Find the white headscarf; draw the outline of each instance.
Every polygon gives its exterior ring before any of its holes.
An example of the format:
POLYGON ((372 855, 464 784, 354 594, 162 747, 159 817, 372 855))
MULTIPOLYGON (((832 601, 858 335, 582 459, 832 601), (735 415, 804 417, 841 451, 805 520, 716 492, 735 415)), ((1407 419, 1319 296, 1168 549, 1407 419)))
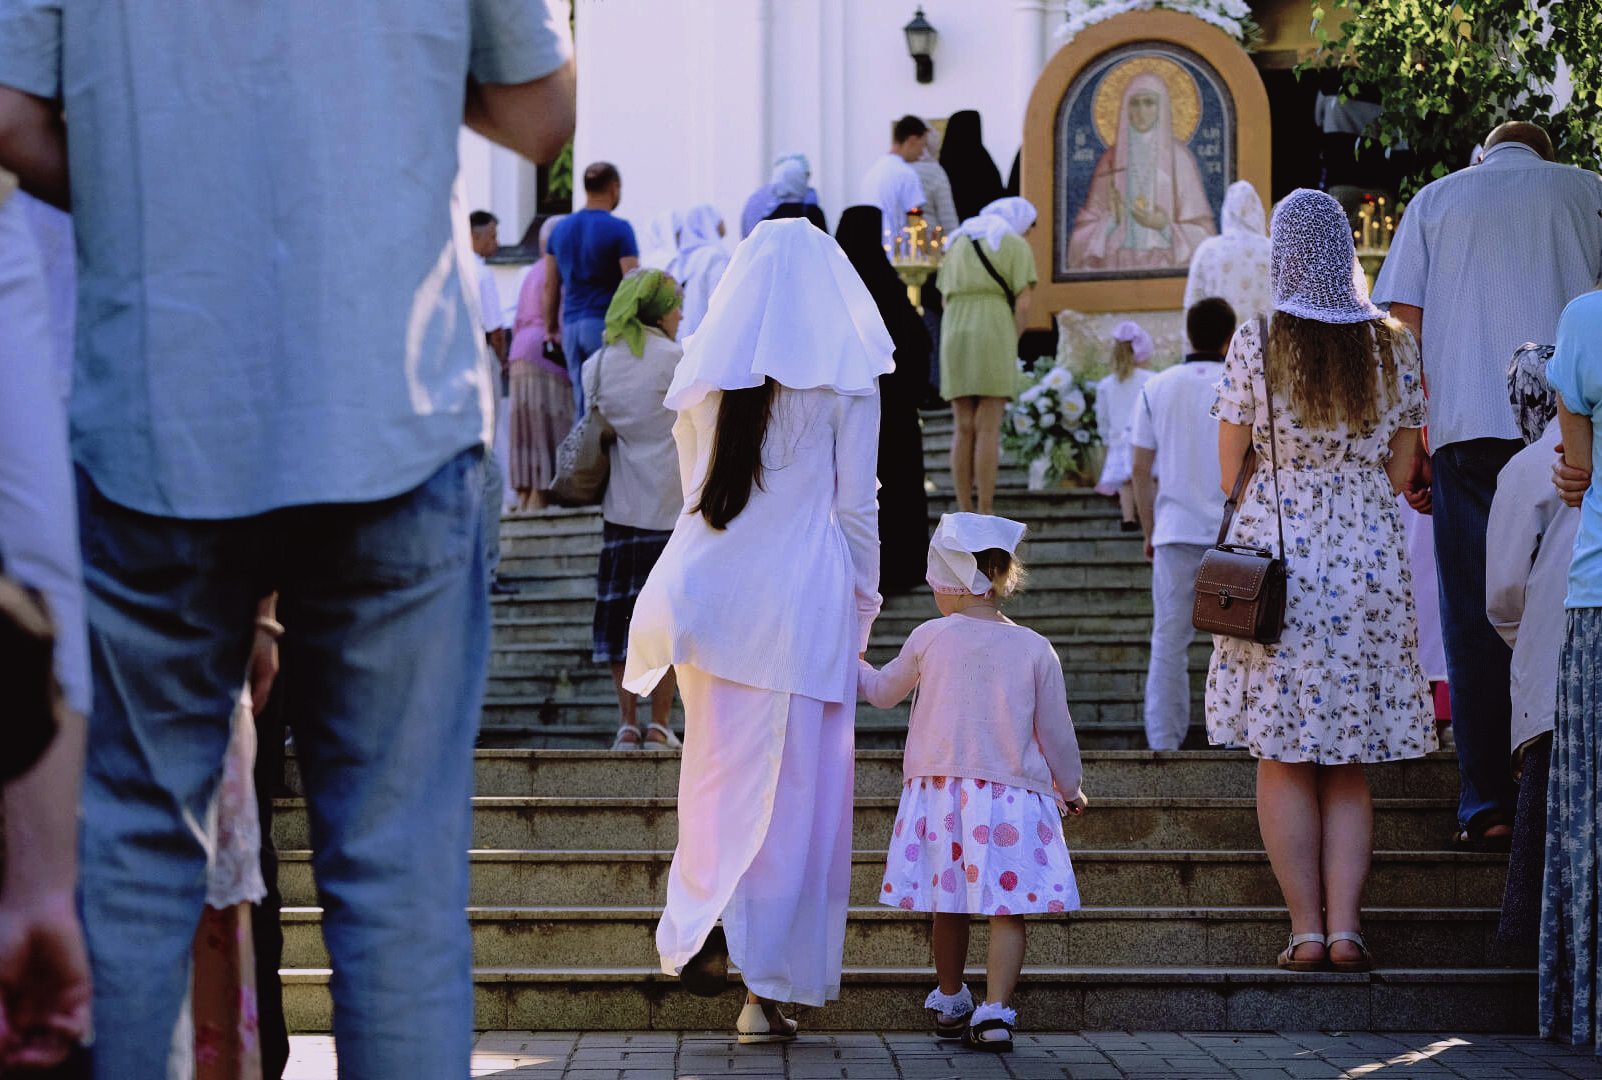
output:
POLYGON ((1231 184, 1226 191, 1221 211, 1222 234, 1226 236, 1241 234, 1256 236, 1267 236, 1266 215, 1262 201, 1254 186, 1248 181, 1240 180, 1231 184))
POLYGON ((1383 318, 1370 301, 1357 264, 1351 223, 1341 205, 1330 194, 1310 189, 1297 189, 1280 202, 1274 213, 1271 235, 1272 249, 1272 281, 1274 310, 1330 324, 1347 324, 1383 318))
POLYGON ((993 589, 993 583, 977 566, 976 553, 991 549, 999 549, 1014 553, 1027 528, 1023 524, 1006 518, 970 513, 943 513, 929 547, 926 580, 935 592, 951 595, 969 594, 981 596, 993 589))
POLYGON ((685 299, 680 335, 686 339, 698 329, 707 312, 710 299, 729 263, 718 229, 723 220, 717 209, 709 204, 701 204, 687 212, 680 235, 678 253, 668 270, 683 288, 685 299))
POLYGON ((1139 324, 1131 320, 1125 320, 1116 326, 1112 335, 1115 341, 1131 342, 1133 349, 1134 360, 1138 365, 1147 361, 1155 354, 1155 344, 1149 333, 1139 324))
POLYGON ((644 232, 644 241, 640 246, 640 265, 645 268, 667 270, 679 250, 677 236, 682 226, 682 218, 678 211, 664 210, 653 216, 649 221, 644 232))
POLYGON ((804 155, 796 154, 780 159, 776 164, 770 178, 773 193, 779 200, 779 204, 803 201, 809 188, 810 168, 804 155))
POLYGON ((976 243, 981 237, 994 251, 999 251, 1003 236, 1010 233, 1021 236, 1036 220, 1038 213, 1034 205, 1024 198, 1014 196, 996 200, 985 206, 981 213, 962 223, 951 235, 952 242, 959 235, 969 235, 976 243))
POLYGON ((739 247, 711 299, 704 322, 684 343, 684 353, 664 402, 669 409, 686 411, 712 391, 760 386, 767 376, 790 389, 830 388, 845 395, 861 396, 876 393, 876 378, 894 370, 894 346, 872 297, 854 267, 832 238, 800 218, 761 222, 739 247))
POLYGON ((717 209, 709 204, 701 204, 691 209, 684 215, 682 227, 679 232, 678 248, 681 258, 700 247, 708 245, 718 245, 722 241, 717 229, 724 219, 717 209))

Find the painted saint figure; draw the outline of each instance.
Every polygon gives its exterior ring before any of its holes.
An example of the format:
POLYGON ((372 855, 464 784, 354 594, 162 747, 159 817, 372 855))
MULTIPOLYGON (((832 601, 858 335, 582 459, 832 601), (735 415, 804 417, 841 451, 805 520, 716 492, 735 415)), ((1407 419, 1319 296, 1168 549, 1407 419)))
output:
POLYGON ((1116 140, 1099 158, 1085 203, 1076 218, 1069 242, 1068 265, 1073 269, 1126 270, 1186 268, 1197 244, 1216 233, 1214 217, 1195 158, 1184 142, 1174 137, 1169 86, 1160 75, 1144 71, 1130 79, 1122 97, 1116 140))

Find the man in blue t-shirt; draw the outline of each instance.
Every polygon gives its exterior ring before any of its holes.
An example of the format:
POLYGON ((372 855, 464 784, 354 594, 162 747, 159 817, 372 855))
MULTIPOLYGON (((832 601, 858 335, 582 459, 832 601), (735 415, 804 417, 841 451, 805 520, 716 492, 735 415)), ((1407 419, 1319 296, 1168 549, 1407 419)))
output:
POLYGON ((592 164, 584 171, 585 207, 563 219, 551 232, 545 257, 544 311, 548 342, 561 343, 572 384, 579 419, 584 415, 582 367, 585 360, 602 347, 606 312, 622 278, 639 265, 638 250, 632 226, 612 213, 621 201, 621 179, 616 167, 603 161, 592 164))

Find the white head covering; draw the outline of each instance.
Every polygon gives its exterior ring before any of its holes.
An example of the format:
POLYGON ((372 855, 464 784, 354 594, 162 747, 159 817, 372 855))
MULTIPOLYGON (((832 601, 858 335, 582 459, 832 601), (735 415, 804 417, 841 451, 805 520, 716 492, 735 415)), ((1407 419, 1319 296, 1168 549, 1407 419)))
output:
POLYGON ((711 298, 705 319, 684 344, 684 353, 664 401, 669 410, 686 411, 712 391, 756 387, 768 376, 789 389, 831 388, 842 395, 865 396, 876 392, 876 378, 894 370, 894 345, 873 299, 854 267, 832 238, 802 218, 761 222, 738 248, 711 298))
POLYGON ((977 566, 976 553, 994 548, 1014 553, 1026 530, 1023 524, 1006 518, 970 513, 943 513, 929 547, 926 580, 935 592, 951 595, 969 594, 982 596, 993 588, 993 583, 977 566))
POLYGON ((642 267, 654 269, 667 269, 678 251, 677 235, 682 227, 682 217, 678 211, 664 210, 655 215, 648 221, 640 248, 640 262, 642 267))
POLYGON ((1271 269, 1274 310, 1330 324, 1347 324, 1383 318, 1370 301, 1359 270, 1354 272, 1356 253, 1350 221, 1341 206, 1330 194, 1310 189, 1297 189, 1278 204, 1273 217, 1271 269))
POLYGON ((1226 191, 1221 212, 1222 235, 1246 234, 1260 236, 1267 236, 1266 216, 1262 201, 1254 186, 1249 181, 1242 180, 1232 183, 1226 191))
POLYGON ((721 240, 717 227, 723 222, 722 216, 717 209, 709 204, 701 204, 691 209, 684 215, 682 227, 679 232, 678 249, 682 256, 703 246, 720 244, 721 240))
POLYGON ((979 214, 963 222, 951 235, 952 240, 961 235, 969 235, 976 243, 981 237, 994 251, 999 251, 1003 236, 1009 232, 1021 236, 1036 220, 1038 213, 1034 205, 1024 198, 1014 196, 996 200, 985 206, 979 214))
POLYGON ((1125 320, 1116 326, 1112 334, 1114 341, 1131 342, 1135 361, 1138 365, 1147 361, 1155 354, 1155 345, 1149 333, 1137 323, 1131 320, 1125 320))
POLYGON ((788 202, 799 202, 805 197, 810 179, 810 170, 807 160, 803 155, 795 154, 780 159, 776 164, 770 178, 773 194, 780 200, 780 204, 788 202))

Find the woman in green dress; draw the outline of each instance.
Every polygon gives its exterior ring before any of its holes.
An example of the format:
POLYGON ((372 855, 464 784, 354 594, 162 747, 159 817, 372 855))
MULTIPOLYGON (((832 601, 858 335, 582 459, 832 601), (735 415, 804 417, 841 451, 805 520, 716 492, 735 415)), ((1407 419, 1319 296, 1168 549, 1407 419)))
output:
POLYGON ((968 219, 953 234, 938 276, 938 287, 945 301, 940 348, 940 392, 952 404, 955 424, 950 460, 959 511, 974 512, 977 487, 977 513, 992 514, 1000 448, 1000 432, 1007 402, 1020 391, 1017 357, 1017 340, 1027 321, 1037 275, 1032 251, 1023 236, 1036 220, 1036 208, 1024 198, 1012 197, 991 202, 978 216, 968 219))

